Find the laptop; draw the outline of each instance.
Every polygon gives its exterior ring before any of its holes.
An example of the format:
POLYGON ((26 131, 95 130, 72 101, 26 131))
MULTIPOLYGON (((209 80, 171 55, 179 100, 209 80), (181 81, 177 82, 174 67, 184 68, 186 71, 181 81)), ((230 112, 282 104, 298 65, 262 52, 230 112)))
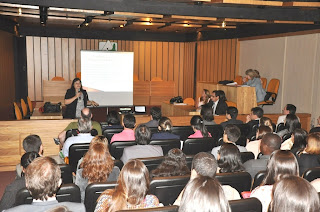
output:
POLYGON ((134 106, 134 110, 135 114, 145 114, 146 112, 146 106, 134 106))

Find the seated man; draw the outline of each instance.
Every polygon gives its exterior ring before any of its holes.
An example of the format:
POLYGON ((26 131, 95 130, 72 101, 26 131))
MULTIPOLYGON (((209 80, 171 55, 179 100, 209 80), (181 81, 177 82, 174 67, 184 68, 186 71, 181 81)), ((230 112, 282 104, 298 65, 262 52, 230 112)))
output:
POLYGON ((256 135, 256 129, 257 130, 259 125, 260 119, 261 118, 263 117, 263 113, 264 113, 262 108, 258 107, 255 107, 251 109, 251 113, 246 117, 246 122, 249 127, 250 131, 247 137, 249 140, 254 136, 256 135), (254 129, 254 126, 257 126, 255 131, 254 129))
POLYGON ((213 110, 213 114, 216 115, 222 115, 226 114, 227 107, 226 101, 225 92, 221 90, 215 90, 212 92, 211 99, 207 105, 211 107, 213 110))
POLYGON ((162 117, 161 109, 158 107, 152 107, 150 111, 151 117, 153 119, 148 122, 144 124, 147 126, 150 127, 158 127, 160 118, 162 117))
POLYGON ((235 124, 235 125, 239 124, 243 124, 244 123, 240 120, 238 120, 236 119, 238 115, 238 109, 235 107, 228 107, 226 113, 226 117, 227 121, 223 122, 220 124, 223 128, 223 129, 225 128, 227 124, 235 124))
MULTIPOLYGON (((216 160, 211 154, 204 152, 200 152, 193 157, 191 168, 191 173, 190 180, 194 179, 194 178, 202 176, 206 177, 215 178, 217 172, 218 164, 216 160)), ((238 191, 232 187, 228 185, 222 185, 222 189, 224 190, 225 195, 228 200, 234 200, 241 199, 238 191)), ((176 201, 175 200, 174 205, 180 205, 180 203, 184 189, 180 194, 176 201)))
POLYGON ((76 136, 69 137, 65 142, 63 146, 62 151, 63 157, 69 157, 69 148, 72 144, 81 143, 90 143, 93 138, 94 138, 91 134, 92 125, 91 120, 85 119, 87 120, 81 119, 79 119, 78 122, 78 126, 79 134, 76 136))
MULTIPOLYGON (((60 143, 61 146, 63 146, 66 139, 66 133, 68 130, 77 129, 78 129, 78 122, 71 122, 58 136, 60 143)), ((81 112, 81 119, 86 120, 90 120, 90 122, 92 118, 92 114, 90 109, 88 108, 83 108, 81 112)), ((98 135, 102 135, 102 131, 100 123, 96 122, 97 121, 92 121, 92 129, 96 129, 98 133, 98 135)))
MULTIPOLYGON (((231 143, 237 146, 240 152, 245 152, 247 151, 245 147, 238 145, 236 145, 236 143, 240 137, 241 136, 241 132, 239 128, 235 125, 227 125, 224 130, 223 138, 223 142, 227 143, 231 143)), ((216 159, 218 155, 218 153, 219 149, 220 151, 221 146, 217 146, 219 147, 214 147, 211 152, 211 154, 213 154, 216 159)))
POLYGON ((254 178, 256 174, 260 171, 266 170, 267 164, 269 160, 270 156, 275 150, 279 150, 281 145, 281 138, 277 135, 272 133, 268 133, 263 136, 263 137, 260 144, 260 151, 262 155, 255 160, 255 159, 250 160, 244 163, 244 166, 247 172, 251 175, 252 179, 254 178))
POLYGON ((30 191, 33 201, 30 205, 28 204, 21 205, 7 210, 5 211, 12 212, 18 212, 22 211, 27 212, 35 212, 46 211, 53 208, 60 206, 66 206, 69 211, 81 211, 86 212, 84 205, 81 203, 63 202, 59 203, 56 199, 56 193, 62 182, 61 177, 61 172, 59 167, 55 161, 51 158, 47 157, 39 157, 32 162, 27 168, 25 172, 26 187, 30 191))
POLYGON ((135 126, 136 120, 134 116, 130 114, 126 114, 123 119, 124 129, 123 131, 117 134, 114 134, 112 138, 111 139, 110 143, 112 143, 116 141, 131 141, 135 140, 134 130, 133 130, 135 126))
POLYGON ((288 104, 284 107, 283 112, 282 114, 284 115, 279 116, 279 117, 277 121, 277 125, 281 124, 279 123, 284 123, 285 121, 286 115, 291 114, 295 115, 296 111, 296 106, 292 104, 288 104))
POLYGON ((163 151, 161 146, 153 145, 149 145, 151 137, 151 132, 149 128, 145 125, 144 124, 140 124, 136 129, 135 131, 135 135, 136 141, 138 145, 136 145, 124 148, 122 157, 121 158, 124 164, 131 159, 140 158, 152 157, 156 157, 163 156, 163 151))

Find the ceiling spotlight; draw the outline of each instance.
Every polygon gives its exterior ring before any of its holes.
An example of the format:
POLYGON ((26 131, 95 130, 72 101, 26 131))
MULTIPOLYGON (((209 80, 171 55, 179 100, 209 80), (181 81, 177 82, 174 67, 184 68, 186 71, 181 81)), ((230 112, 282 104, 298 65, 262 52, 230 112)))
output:
POLYGON ((93 16, 87 16, 84 21, 84 22, 79 25, 78 24, 78 28, 82 28, 83 26, 87 26, 92 22, 93 16))
POLYGON ((104 11, 104 15, 106 16, 109 15, 113 15, 115 13, 112 11, 104 11))
POLYGON ((18 15, 21 15, 22 13, 22 8, 19 8, 18 11, 18 15))
POLYGON ((123 28, 124 26, 124 24, 122 24, 118 27, 123 28))
POLYGON ((222 28, 225 28, 226 26, 226 22, 224 20, 221 25, 222 28))
POLYGON ((41 6, 39 7, 40 17, 40 24, 43 26, 45 26, 48 18, 48 7, 41 6))

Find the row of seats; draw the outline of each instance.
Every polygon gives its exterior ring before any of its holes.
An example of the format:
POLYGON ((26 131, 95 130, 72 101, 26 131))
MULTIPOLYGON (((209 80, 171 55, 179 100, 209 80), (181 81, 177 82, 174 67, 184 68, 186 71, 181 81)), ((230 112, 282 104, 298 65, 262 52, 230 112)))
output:
POLYGON ((15 102, 13 103, 15 116, 17 120, 28 119, 32 113, 33 111, 33 106, 31 101, 29 97, 27 97, 27 102, 28 104, 25 103, 24 99, 21 99, 20 105, 22 110, 22 113, 17 103, 15 102))

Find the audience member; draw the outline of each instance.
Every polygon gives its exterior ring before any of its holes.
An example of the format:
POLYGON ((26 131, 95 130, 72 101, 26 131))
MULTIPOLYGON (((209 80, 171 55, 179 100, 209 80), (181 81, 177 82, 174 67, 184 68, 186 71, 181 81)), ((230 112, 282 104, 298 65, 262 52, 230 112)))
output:
POLYGON ((310 184, 315 188, 318 193, 320 192, 320 178, 316 178, 318 179, 313 180, 310 184))
POLYGON ((270 212, 280 212, 278 211, 287 212, 316 212, 320 211, 319 195, 315 189, 311 186, 309 182, 302 178, 295 176, 289 176, 282 179, 275 184, 272 192, 273 198, 269 206, 270 212))
POLYGON ((263 212, 268 212, 268 207, 271 201, 272 197, 272 189, 274 184, 280 180, 287 176, 294 175, 299 176, 299 169, 297 161, 295 157, 291 152, 282 150, 277 150, 273 152, 267 165, 267 171, 266 176, 263 181, 261 185, 253 190, 250 197, 254 197, 259 199, 262 204, 263 208, 263 212))
MULTIPOLYGON (((102 135, 102 131, 100 123, 91 120, 93 116, 90 109, 89 108, 85 108, 81 110, 81 115, 80 119, 87 121, 89 121, 90 120, 92 124, 92 129, 93 129, 97 130, 98 134, 98 135, 102 135)), ((66 139, 66 133, 68 130, 77 129, 78 129, 78 122, 71 122, 58 136, 59 142, 60 140, 60 145, 63 146, 66 139)))
POLYGON ((276 133, 282 138, 282 139, 284 142, 283 138, 284 139, 283 137, 288 134, 292 134, 295 129, 301 128, 301 124, 300 124, 299 120, 296 115, 290 114, 289 113, 286 117, 285 122, 285 129, 284 129, 279 132, 276 133))
POLYGON ((286 118, 286 115, 290 114, 295 115, 296 111, 296 106, 292 104, 287 104, 282 111, 282 114, 284 115, 279 116, 278 120, 277 121, 277 127, 280 123, 284 123, 286 118))
POLYGON ((259 122, 259 126, 265 126, 269 127, 272 131, 273 133, 275 129, 274 130, 273 124, 271 119, 267 117, 262 117, 259 122))
MULTIPOLYGON (((303 151, 305 148, 307 143, 306 142, 307 136, 308 138, 308 133, 303 129, 299 129, 298 127, 293 133, 290 139, 286 140, 293 143, 291 144, 293 145, 289 144, 287 145, 291 145, 290 151, 295 155, 296 155, 298 151, 303 151)), ((282 143, 285 144, 286 142, 286 141, 282 143)), ((282 146, 281 147, 282 149, 282 146)))
POLYGON ((158 107, 152 107, 150 110, 151 118, 152 118, 149 122, 145 123, 146 126, 151 127, 158 127, 160 118, 162 117, 161 109, 158 107))
POLYGON ((245 81, 245 79, 243 85, 247 85, 251 87, 255 87, 257 102, 261 102, 265 100, 264 99, 266 95, 266 91, 263 89, 259 73, 257 70, 248 69, 245 73, 246 75, 246 79, 247 77, 248 81, 245 81))
POLYGON ((185 188, 179 209, 179 212, 188 212, 207 211, 211 212, 215 211, 224 212, 231 212, 230 206, 219 181, 213 178, 201 176, 189 181, 185 188))
MULTIPOLYGON (((225 127, 223 137, 223 142, 226 143, 230 143, 234 145, 238 148, 240 152, 245 152, 247 151, 245 147, 238 145, 236 145, 236 143, 240 137, 241 136, 241 132, 239 128, 235 125, 230 124, 225 127)), ((219 147, 214 147, 211 152, 214 156, 216 159, 218 156, 218 151, 220 150, 221 146, 217 146, 219 147)))
POLYGON ((26 204, 15 207, 6 211, 11 212, 15 211, 20 212, 22 211, 27 212, 46 211, 50 209, 54 208, 58 206, 65 206, 71 211, 86 212, 84 205, 82 203, 64 202, 59 203, 56 199, 56 193, 60 186, 62 182, 61 177, 61 172, 59 167, 55 161, 51 158, 47 157, 39 157, 34 160, 27 168, 25 172, 26 187, 30 191, 33 201, 30 205, 26 204))
POLYGON ((72 144, 83 143, 90 143, 93 137, 90 132, 91 132, 92 127, 91 120, 79 119, 78 122, 78 127, 79 133, 77 136, 69 137, 65 142, 62 149, 62 153, 64 157, 69 157, 69 148, 72 144))
POLYGON ((11 184, 7 185, 1 200, 0 203, 0 211, 13 207, 15 202, 16 196, 19 190, 26 187, 24 174, 26 169, 31 162, 36 158, 41 156, 36 152, 27 152, 21 157, 21 161, 20 164, 22 168, 22 175, 20 178, 16 178, 11 184))
POLYGON ((239 124, 243 124, 244 123, 240 120, 237 120, 238 113, 238 109, 235 107, 228 107, 226 113, 226 117, 227 121, 223 122, 220 124, 223 128, 224 129, 227 124, 235 124, 235 125, 239 124))
POLYGON ((172 127, 172 123, 170 119, 166 117, 162 117, 159 121, 159 125, 158 128, 159 132, 152 135, 151 140, 155 140, 172 139, 180 139, 180 136, 175 134, 171 133, 172 127))
POLYGON ((244 163, 244 166, 247 172, 250 173, 250 174, 253 179, 255 175, 260 171, 266 170, 267 164, 271 154, 276 150, 279 150, 281 145, 281 139, 278 135, 270 133, 268 133, 263 136, 260 146, 260 151, 262 155, 257 158, 259 159, 253 159, 248 161, 244 163))
POLYGON ((220 90, 216 90, 212 91, 211 99, 207 105, 211 107, 213 110, 213 114, 216 115, 222 115, 226 114, 227 107, 228 107, 226 102, 227 100, 225 96, 225 95, 224 91, 220 90))
POLYGON ((268 133, 272 133, 272 130, 267 126, 260 126, 257 131, 256 135, 256 139, 255 141, 251 141, 247 143, 246 147, 247 151, 254 153, 255 157, 256 158, 257 158, 259 153, 260 153, 260 146, 261 140, 264 135, 268 133))
POLYGON ((105 144, 101 142, 95 141, 96 142, 91 142, 89 148, 88 152, 84 156, 79 168, 76 172, 76 178, 75 183, 80 189, 82 203, 84 200, 85 194, 85 190, 88 184, 93 183, 106 182, 113 181, 117 181, 118 175, 119 177, 120 169, 116 166, 114 166, 114 162, 109 152, 108 148, 105 144))
POLYGON ((123 131, 117 134, 114 134, 111 139, 110 143, 112 143, 116 141, 130 141, 135 140, 134 131, 133 129, 135 128, 136 120, 134 116, 130 114, 126 114, 123 119, 124 129, 123 131))
POLYGON ((121 171, 117 182, 118 186, 114 189, 109 189, 103 192, 100 196, 96 205, 95 212, 106 212, 104 211, 112 212, 120 210, 129 209, 146 208, 155 207, 159 206, 159 201, 156 196, 152 195, 147 195, 148 190, 150 182, 149 179, 149 174, 148 170, 144 164, 140 160, 134 159, 125 164, 121 171))
POLYGON ((190 123, 192 127, 192 128, 195 133, 189 136, 188 138, 198 138, 211 137, 211 135, 207 130, 206 126, 204 124, 203 120, 200 116, 196 115, 191 118, 190 123))
POLYGON ((106 122, 108 126, 107 125, 106 129, 117 128, 122 128, 121 124, 120 123, 120 117, 118 112, 116 111, 109 111, 107 115, 106 122))
POLYGON ((317 119, 317 125, 310 130, 309 133, 318 132, 320 132, 320 115, 317 119))
POLYGON ((212 108, 207 105, 203 105, 201 108, 201 115, 203 119, 203 122, 205 126, 210 125, 215 125, 216 123, 214 121, 213 111, 212 108))
POLYGON ((177 176, 181 176, 190 174, 190 171, 187 165, 186 158, 185 154, 179 149, 175 148, 170 150, 169 150, 168 154, 159 166, 150 173, 151 177, 162 177, 177 176))
POLYGON ((306 148, 300 152, 297 153, 297 158, 299 165, 300 175, 302 175, 307 169, 320 166, 320 133, 313 133, 309 134, 306 141, 307 141, 306 148))
POLYGON ((258 127, 254 127, 257 126, 258 126, 261 118, 263 117, 263 113, 264 113, 263 109, 259 107, 255 107, 251 109, 251 113, 246 117, 246 122, 249 127, 250 131, 247 137, 247 139, 251 140, 252 137, 256 135, 256 131, 258 127))
POLYGON ((219 168, 218 172, 221 173, 226 173, 241 172, 245 171, 245 168, 244 168, 242 163, 239 149, 234 144, 230 143, 224 143, 223 145, 222 143, 220 150, 219 149, 217 160, 219 168))
POLYGON ((201 106, 207 104, 210 100, 211 95, 210 94, 209 90, 205 89, 203 89, 201 96, 202 97, 199 97, 196 107, 199 109, 201 109, 201 106))
POLYGON ((163 152, 161 146, 151 145, 149 145, 150 141, 151 133, 150 129, 145 125, 141 124, 136 128, 135 133, 135 137, 137 145, 132 146, 124 148, 122 157, 121 158, 124 164, 130 159, 139 158, 154 157, 163 156, 163 152))

